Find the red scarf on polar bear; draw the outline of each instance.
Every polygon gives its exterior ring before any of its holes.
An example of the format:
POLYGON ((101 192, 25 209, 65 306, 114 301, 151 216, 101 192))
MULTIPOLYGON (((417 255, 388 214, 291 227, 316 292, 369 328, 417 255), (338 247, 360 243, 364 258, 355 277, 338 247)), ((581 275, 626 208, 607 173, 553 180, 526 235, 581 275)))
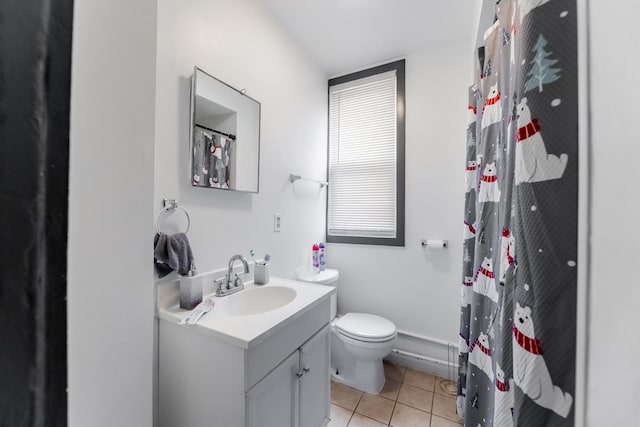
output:
POLYGON ((493 105, 497 103, 501 98, 500 92, 498 92, 495 96, 491 98, 487 98, 483 107, 482 112, 484 113, 485 108, 489 105, 493 105))
POLYGON ((474 234, 475 236, 476 231, 474 225, 466 221, 464 221, 465 226, 466 225, 470 232, 474 234))
POLYGON ((501 382, 500 380, 496 379, 496 383, 495 381, 496 386, 500 391, 505 392, 509 391, 509 386, 508 382, 501 382))
POLYGON ((525 335, 520 331, 518 330, 517 326, 513 323, 513 332, 517 342, 522 348, 531 353, 538 355, 542 355, 543 351, 540 342, 538 338, 531 338, 525 335))
POLYGON ((495 278, 495 274, 492 272, 481 266, 477 272, 474 278, 477 282, 477 279, 480 273, 489 278, 495 278))
POLYGON ((491 350, 486 347, 478 340, 476 340, 471 346, 469 349, 470 354, 476 346, 484 353, 490 356, 491 356, 491 350))
POLYGON ((540 131, 541 128, 537 119, 533 118, 532 121, 523 126, 518 129, 517 142, 528 138, 540 131))

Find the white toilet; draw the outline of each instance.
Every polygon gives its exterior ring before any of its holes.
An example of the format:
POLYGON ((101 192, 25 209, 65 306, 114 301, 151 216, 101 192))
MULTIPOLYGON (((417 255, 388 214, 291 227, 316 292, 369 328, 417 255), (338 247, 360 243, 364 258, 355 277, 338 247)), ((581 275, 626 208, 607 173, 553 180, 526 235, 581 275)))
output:
MULTIPOLYGON (((337 299, 335 293, 331 298, 331 376, 336 381, 365 392, 376 394, 382 390, 385 380, 382 359, 390 353, 393 347, 397 334, 396 326, 389 320, 376 315, 363 313, 348 313, 340 317, 336 317, 337 309, 337 299)), ((337 287, 339 272, 333 269, 328 269, 317 274, 300 267, 297 271, 297 279, 306 282, 337 287)))

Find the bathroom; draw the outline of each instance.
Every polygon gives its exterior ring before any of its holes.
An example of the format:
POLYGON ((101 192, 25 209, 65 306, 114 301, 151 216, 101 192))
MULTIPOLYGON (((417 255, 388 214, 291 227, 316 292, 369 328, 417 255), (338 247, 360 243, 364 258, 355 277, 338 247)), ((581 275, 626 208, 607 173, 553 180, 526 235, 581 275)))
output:
MULTIPOLYGON (((317 180, 327 180, 327 78, 364 68, 356 57, 331 73, 319 68, 266 7, 243 1, 223 9, 215 2, 199 2, 192 7, 158 3, 158 44, 156 86, 154 214, 164 198, 176 198, 192 217, 189 238, 201 272, 225 266, 232 254, 271 254, 271 275, 293 279, 297 268, 310 262, 312 244, 325 241, 326 189, 304 180, 289 182, 290 173, 317 180), (233 87, 247 90, 247 94, 261 103, 260 174, 259 194, 242 194, 191 187, 188 177, 189 153, 182 141, 188 145, 189 105, 190 78, 194 64, 233 87), (281 232, 273 232, 273 214, 281 214, 281 232)), ((339 312, 366 312, 392 319, 401 332, 396 342, 399 349, 427 355, 438 361, 416 366, 447 376, 447 342, 457 343, 459 289, 447 283, 458 283, 461 258, 460 221, 450 212, 464 209, 459 192, 464 179, 453 166, 464 154, 464 144, 454 143, 465 138, 466 110, 456 106, 466 99, 466 87, 454 84, 469 75, 468 53, 470 38, 449 29, 456 39, 444 46, 403 56, 406 61, 406 170, 405 247, 327 243, 327 266, 340 271, 339 312), (428 250, 419 244, 422 238, 450 240, 447 250, 428 250), (427 183, 437 181, 447 184, 438 191, 420 191, 427 183), (422 118, 438 117, 437 126, 423 126, 422 118), (432 67, 434 55, 438 57, 438 67, 432 67)), ((473 18, 471 9, 456 28, 467 33, 473 18)), ((376 62, 396 59, 387 54, 376 62)), ((452 349, 451 360, 458 356, 452 349)))
MULTIPOLYGON (((265 3, 257 0, 172 2, 149 0, 104 2, 76 0, 74 12, 67 294, 68 306, 68 349, 69 425, 152 425, 154 386, 154 289, 150 250, 154 219, 163 198, 177 198, 189 211, 194 223, 189 234, 200 271, 224 267, 232 254, 271 253, 272 275, 292 278, 295 268, 308 260, 311 243, 325 240, 325 190, 309 183, 288 181, 290 172, 321 180, 326 178, 326 83, 335 74, 320 67, 278 21, 265 3), (261 101, 260 193, 252 195, 192 188, 187 180, 187 145, 189 80, 194 64, 261 101), (281 213, 282 231, 273 233, 273 213, 281 213)), ((446 362, 448 349, 441 342, 455 342, 459 328, 460 224, 464 178, 458 166, 463 162, 466 119, 466 98, 471 72, 472 26, 480 11, 474 1, 457 7, 472 9, 448 19, 461 19, 461 32, 449 41, 400 55, 406 60, 407 95, 406 222, 405 247, 395 248, 327 244, 327 263, 341 273, 340 301, 345 310, 372 312, 393 320, 399 330, 427 338, 417 340, 399 334, 398 347, 446 362), (447 250, 428 252, 419 244, 422 238, 448 239, 447 250)), ((610 76, 611 71, 639 66, 638 58, 615 54, 631 48, 640 35, 631 20, 639 6, 625 0, 615 12, 599 2, 589 2, 589 38, 591 179, 589 292, 581 306, 588 314, 589 343, 584 345, 588 361, 583 378, 585 418, 582 425, 634 425, 640 404, 638 375, 612 373, 611 355, 638 352, 638 341, 627 339, 639 291, 632 284, 633 244, 610 229, 632 229, 637 205, 611 190, 630 179, 638 152, 629 124, 634 122, 635 100, 623 96, 638 78, 630 75, 610 76), (619 50, 606 49, 615 42, 619 50), (629 154, 612 156, 618 150, 629 154)), ((336 73, 348 72, 375 64, 355 63, 336 73)), ((400 57, 396 54, 383 57, 375 63, 400 57)))

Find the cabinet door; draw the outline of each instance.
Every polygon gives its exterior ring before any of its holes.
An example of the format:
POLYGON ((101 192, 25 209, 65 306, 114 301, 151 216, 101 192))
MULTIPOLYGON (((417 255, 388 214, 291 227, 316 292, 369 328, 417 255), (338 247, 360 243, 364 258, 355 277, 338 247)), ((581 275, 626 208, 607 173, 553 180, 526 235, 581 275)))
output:
POLYGON ((329 422, 330 406, 330 344, 329 325, 326 325, 300 348, 300 371, 302 375, 300 382, 300 427, 319 427, 324 426, 329 422))
POLYGON ((299 371, 299 356, 297 351, 292 354, 248 391, 246 395, 247 411, 247 427, 298 427, 298 410, 299 380, 297 375, 299 371))

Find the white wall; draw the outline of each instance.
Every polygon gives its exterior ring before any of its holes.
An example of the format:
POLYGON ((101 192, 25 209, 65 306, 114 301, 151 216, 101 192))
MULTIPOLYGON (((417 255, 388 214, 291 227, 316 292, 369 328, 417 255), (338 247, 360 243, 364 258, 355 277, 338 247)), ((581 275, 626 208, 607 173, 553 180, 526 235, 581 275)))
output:
POLYGON ((640 156, 637 122, 640 111, 638 99, 640 56, 628 53, 637 51, 636 45, 640 37, 640 29, 634 22, 640 14, 640 6, 636 1, 624 0, 616 3, 615 8, 605 2, 589 1, 591 136, 591 240, 588 373, 587 378, 587 414, 588 426, 595 427, 605 425, 637 425, 640 417, 640 372, 636 366, 640 349, 640 332, 638 328, 638 302, 640 298, 640 282, 638 278, 638 249, 635 234, 640 208, 637 186, 637 163, 640 156))
POLYGON ((150 426, 152 418, 152 377, 153 277, 150 254, 153 214, 153 174, 155 83, 156 4, 154 0, 125 1, 75 0, 72 64, 68 257, 68 336, 69 426, 150 426))
POLYGON ((160 0, 158 4, 158 31, 155 172, 154 209, 159 210, 162 198, 175 198, 191 213, 192 225, 189 235, 198 267, 202 272, 225 266, 232 255, 238 253, 246 256, 252 248, 260 258, 266 251, 272 255, 272 274, 292 278, 296 267, 302 263, 312 243, 323 239, 326 196, 317 184, 297 182, 293 185, 288 181, 290 172, 317 179, 326 178, 326 153, 327 77, 292 40, 276 22, 260 0, 195 0, 188 2, 160 0), (244 194, 211 189, 191 187, 189 177, 189 106, 190 80, 194 65, 238 89, 246 88, 247 94, 262 103, 260 170, 260 194, 244 194), (273 216, 275 212, 282 214, 282 232, 273 233, 273 216))
POLYGON ((394 247, 340 244, 329 244, 327 250, 327 266, 340 269, 341 279, 338 291, 339 312, 358 311, 370 312, 389 318, 401 330, 457 344, 459 321, 459 285, 461 281, 462 247, 462 228, 464 193, 463 175, 466 134, 466 116, 469 51, 469 43, 466 41, 412 54, 406 56, 406 166, 405 247, 394 247), (426 250, 419 245, 422 238, 449 240, 449 249, 436 251, 426 250))

